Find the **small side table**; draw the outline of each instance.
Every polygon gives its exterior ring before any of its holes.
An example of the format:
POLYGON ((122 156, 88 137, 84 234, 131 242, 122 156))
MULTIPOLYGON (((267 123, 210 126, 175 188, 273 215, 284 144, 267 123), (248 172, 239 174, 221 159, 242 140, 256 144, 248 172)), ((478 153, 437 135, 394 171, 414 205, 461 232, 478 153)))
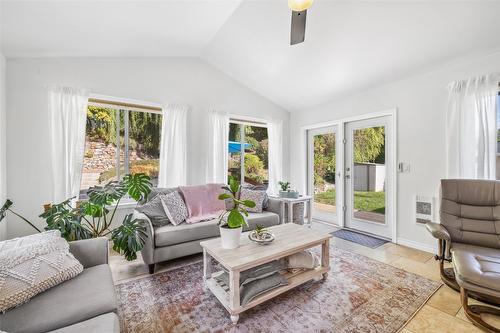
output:
POLYGON ((288 208, 288 217, 287 221, 282 221, 282 223, 293 223, 293 208, 294 204, 299 203, 304 203, 305 207, 304 207, 307 214, 307 218, 304 222, 305 226, 311 227, 312 221, 312 201, 313 197, 311 196, 304 195, 297 198, 290 198, 274 197, 272 198, 282 202, 281 209, 281 215, 284 219, 285 215, 285 204, 288 208))

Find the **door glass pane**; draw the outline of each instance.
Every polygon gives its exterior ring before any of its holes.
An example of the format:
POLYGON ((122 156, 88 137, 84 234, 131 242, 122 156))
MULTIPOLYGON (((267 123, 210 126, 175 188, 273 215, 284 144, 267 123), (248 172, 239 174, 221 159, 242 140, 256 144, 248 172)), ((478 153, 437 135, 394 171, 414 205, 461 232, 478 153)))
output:
POLYGON ((241 125, 234 123, 230 123, 229 130, 228 165, 228 176, 233 176, 236 180, 241 181, 241 153, 242 149, 241 136, 241 125))
POLYGON ((352 171, 354 196, 354 218, 379 223, 385 223, 385 186, 386 176, 385 153, 385 127, 381 126, 354 130, 353 135, 353 145, 354 167, 352 171))
POLYGON ((129 154, 129 172, 132 174, 143 173, 149 176, 155 188, 158 183, 159 164, 160 142, 162 115, 157 113, 153 113, 136 111, 128 111, 129 117, 128 123, 129 127, 129 154))
POLYGON ((336 163, 336 137, 335 133, 328 133, 314 136, 314 159, 313 163, 314 173, 314 210, 315 214, 327 215, 336 213, 336 189, 335 185, 336 163))
POLYGON ((244 159, 245 167, 245 175, 244 180, 246 184, 257 185, 264 185, 267 189, 268 179, 268 137, 267 128, 247 125, 245 125, 245 155, 244 159))

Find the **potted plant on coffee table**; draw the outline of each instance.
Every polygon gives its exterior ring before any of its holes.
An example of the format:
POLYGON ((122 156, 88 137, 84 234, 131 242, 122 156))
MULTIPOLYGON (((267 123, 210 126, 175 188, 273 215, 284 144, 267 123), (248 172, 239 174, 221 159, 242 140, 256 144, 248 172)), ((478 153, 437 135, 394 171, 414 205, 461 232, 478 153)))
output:
POLYGON ((229 178, 229 185, 222 187, 227 193, 220 194, 218 198, 220 200, 228 200, 231 209, 224 211, 219 217, 219 225, 221 237, 222 247, 226 249, 234 249, 238 247, 242 231, 243 225, 247 225, 245 217, 249 215, 245 208, 252 208, 256 205, 254 201, 250 200, 240 200, 240 184, 236 179, 231 176, 229 178))

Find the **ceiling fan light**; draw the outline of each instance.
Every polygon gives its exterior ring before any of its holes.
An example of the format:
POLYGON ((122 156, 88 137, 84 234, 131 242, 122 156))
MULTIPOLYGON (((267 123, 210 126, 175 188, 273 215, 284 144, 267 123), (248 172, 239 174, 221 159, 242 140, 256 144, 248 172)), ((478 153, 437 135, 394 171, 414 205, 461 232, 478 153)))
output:
POLYGON ((288 0, 288 3, 290 10, 298 12, 306 10, 312 6, 313 0, 288 0))

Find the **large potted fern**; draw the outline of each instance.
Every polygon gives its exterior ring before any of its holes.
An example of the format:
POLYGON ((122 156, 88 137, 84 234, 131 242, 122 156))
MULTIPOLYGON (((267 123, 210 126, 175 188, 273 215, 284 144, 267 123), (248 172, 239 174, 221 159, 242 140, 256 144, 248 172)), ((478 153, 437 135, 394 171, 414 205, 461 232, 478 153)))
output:
POLYGON ((254 201, 250 200, 240 200, 240 184, 234 177, 230 176, 229 179, 229 185, 222 188, 227 192, 219 195, 218 199, 221 200, 230 201, 228 203, 231 208, 223 212, 219 217, 219 226, 220 230, 222 247, 226 249, 233 249, 238 248, 243 226, 247 225, 245 217, 247 217, 248 213, 245 207, 252 208, 256 205, 254 201))
MULTIPOLYGON (((96 186, 89 189, 88 193, 89 199, 78 203, 75 208, 71 203, 72 199, 68 199, 60 203, 44 205, 45 211, 40 215, 46 222, 45 230, 59 230, 64 238, 69 241, 108 236, 112 239, 114 250, 124 255, 127 260, 133 260, 137 258, 136 253, 142 249, 147 238, 146 228, 139 220, 133 219, 133 214, 129 214, 124 217, 121 225, 113 229, 112 224, 117 210, 122 199, 128 196, 138 202, 146 198, 151 191, 152 186, 150 177, 142 173, 125 175, 122 180, 111 182, 103 186, 96 186)), ((29 224, 40 233, 39 229, 25 218, 12 210, 12 201, 8 199, 0 210, 0 222, 9 211, 29 224)))

